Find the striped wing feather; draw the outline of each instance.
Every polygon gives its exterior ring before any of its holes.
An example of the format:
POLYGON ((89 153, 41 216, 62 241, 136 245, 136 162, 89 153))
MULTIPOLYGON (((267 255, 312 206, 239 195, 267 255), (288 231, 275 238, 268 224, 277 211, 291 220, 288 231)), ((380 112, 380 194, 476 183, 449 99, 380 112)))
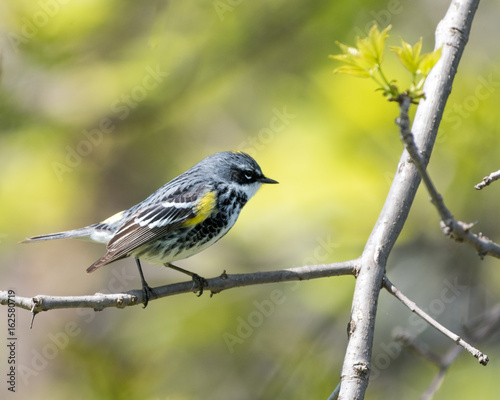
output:
POLYGON ((134 250, 147 243, 160 238, 171 232, 197 216, 196 211, 196 200, 202 195, 203 187, 198 187, 197 190, 172 198, 163 199, 163 201, 139 210, 129 218, 108 243, 107 248, 107 252, 102 258, 98 260, 87 269, 88 273, 92 272, 102 266, 125 257, 134 250))

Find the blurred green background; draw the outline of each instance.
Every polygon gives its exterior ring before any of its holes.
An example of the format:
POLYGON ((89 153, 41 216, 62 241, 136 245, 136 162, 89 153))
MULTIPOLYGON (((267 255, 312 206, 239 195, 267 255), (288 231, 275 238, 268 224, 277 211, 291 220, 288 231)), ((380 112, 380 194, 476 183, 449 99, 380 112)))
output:
MULTIPOLYGON (((264 187, 243 211, 234 229, 217 245, 177 265, 210 277, 222 272, 239 273, 345 260, 358 257, 384 202, 402 150, 394 120, 398 108, 384 101, 371 81, 331 74, 339 64, 327 58, 338 51, 335 40, 350 44, 377 20, 382 27, 393 24, 389 45, 398 45, 400 36, 413 44, 423 35, 425 52, 433 49, 435 28, 448 6, 448 2, 419 1, 205 1, 179 2, 13 0, 0 3, 2 70, 0 93, 0 289, 14 289, 18 295, 77 295, 138 289, 140 285, 133 260, 123 260, 88 276, 84 270, 105 252, 102 246, 78 241, 56 241, 19 246, 24 237, 84 226, 103 219, 144 199, 147 195, 209 154, 237 148, 254 155, 266 174, 281 185, 264 187)), ((43 399, 326 399, 337 384, 344 356, 354 278, 343 277, 304 282, 241 288, 210 296, 181 295, 151 302, 148 308, 109 309, 101 312, 69 310, 40 314, 29 331, 29 313, 18 309, 18 398, 43 399)), ((466 221, 480 221, 476 229, 500 241, 499 183, 477 193, 472 186, 499 167, 500 85, 499 3, 486 3, 480 5, 429 167, 437 185, 455 216, 466 221)), ((437 319, 459 333, 500 300, 500 271, 497 259, 479 260, 472 249, 443 237, 427 194, 420 189, 405 229, 388 263, 390 280, 437 319)), ((411 331, 437 352, 444 353, 454 344, 418 321, 392 297, 382 291, 377 319, 372 376, 367 399, 418 399, 438 369, 400 347, 391 336, 397 326, 411 331)), ((489 398, 499 390, 500 359, 499 334, 478 345, 492 359, 486 368, 463 353, 447 374, 437 399, 489 398)), ((185 279, 180 273, 146 265, 144 271, 152 287, 185 279)), ((405 80, 395 55, 386 55, 388 75, 405 80)), ((7 363, 2 350, 0 364, 6 374, 7 363)), ((6 329, 6 311, 2 311, 2 329, 6 329)))

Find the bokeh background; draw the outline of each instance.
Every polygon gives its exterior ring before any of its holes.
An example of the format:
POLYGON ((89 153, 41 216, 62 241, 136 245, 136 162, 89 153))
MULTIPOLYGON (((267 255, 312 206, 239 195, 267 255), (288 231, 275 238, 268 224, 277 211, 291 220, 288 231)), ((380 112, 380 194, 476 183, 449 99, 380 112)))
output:
MULTIPOLYGON (((331 74, 338 64, 327 56, 338 52, 335 40, 353 45, 356 36, 365 34, 373 21, 393 25, 388 44, 399 45, 399 35, 412 44, 423 35, 425 52, 434 49, 434 29, 448 7, 447 1, 203 1, 179 2, 17 0, 0 3, 2 63, 0 95, 0 286, 22 295, 77 295, 138 289, 140 285, 133 260, 122 260, 88 276, 84 270, 104 253, 103 246, 79 241, 58 241, 19 245, 25 237, 79 227, 101 220, 144 199, 150 193, 209 154, 233 148, 249 152, 280 185, 264 187, 246 207, 235 227, 219 244, 177 265, 207 276, 275 269, 358 258, 383 204, 402 150, 394 120, 398 108, 384 101, 371 81, 331 74)), ((242 288, 200 298, 187 294, 151 302, 148 308, 109 309, 101 312, 69 310, 39 314, 31 331, 29 312, 17 310, 17 398, 44 399, 326 399, 337 384, 344 356, 354 278, 339 278, 242 288)), ((451 210, 460 219, 479 222, 476 229, 500 241, 499 183, 479 192, 472 187, 486 175, 500 168, 499 147, 500 134, 499 3, 485 1, 479 8, 429 167, 431 173, 451 210)), ((464 323, 472 326, 500 300, 500 266, 497 259, 479 260, 472 249, 442 237, 436 213, 421 188, 409 219, 389 261, 388 273, 394 283, 438 320, 461 334, 464 323)), ((441 355, 455 345, 424 325, 392 297, 382 291, 377 319, 372 375, 368 399, 418 399, 437 372, 437 368, 400 347, 391 336, 396 328, 405 328, 441 355)), ((489 398, 500 389, 499 334, 477 345, 492 359, 486 368, 463 353, 449 371, 437 399, 489 398)), ((180 273, 145 265, 147 280, 154 286, 186 279, 180 273)), ((386 65, 389 76, 407 81, 394 54, 386 54, 386 65)), ((0 357, 3 382, 8 368, 3 344, 0 357)), ((2 337, 7 334, 6 308, 0 315, 2 337)))

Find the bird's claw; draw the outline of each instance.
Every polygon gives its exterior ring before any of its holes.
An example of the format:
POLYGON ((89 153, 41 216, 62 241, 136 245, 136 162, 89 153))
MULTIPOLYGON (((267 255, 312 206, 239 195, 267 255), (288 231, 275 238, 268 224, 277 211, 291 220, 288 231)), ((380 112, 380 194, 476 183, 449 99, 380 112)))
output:
POLYGON ((207 280, 203 277, 202 277, 197 274, 193 274, 192 278, 193 280, 194 288, 193 286, 194 291, 197 295, 197 297, 199 297, 203 294, 204 288, 204 287, 208 286, 208 284, 207 280))
POLYGON ((143 308, 146 308, 148 304, 151 297, 155 297, 156 299, 156 294, 155 294, 153 289, 147 284, 143 284, 142 290, 143 300, 143 308))

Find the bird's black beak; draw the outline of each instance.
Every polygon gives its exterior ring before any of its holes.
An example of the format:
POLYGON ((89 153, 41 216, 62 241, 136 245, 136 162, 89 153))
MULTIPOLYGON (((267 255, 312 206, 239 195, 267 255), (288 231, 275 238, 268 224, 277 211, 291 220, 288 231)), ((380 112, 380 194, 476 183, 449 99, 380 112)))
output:
POLYGON ((268 178, 264 176, 263 177, 258 179, 259 182, 262 183, 273 184, 277 184, 280 183, 275 180, 268 178))

